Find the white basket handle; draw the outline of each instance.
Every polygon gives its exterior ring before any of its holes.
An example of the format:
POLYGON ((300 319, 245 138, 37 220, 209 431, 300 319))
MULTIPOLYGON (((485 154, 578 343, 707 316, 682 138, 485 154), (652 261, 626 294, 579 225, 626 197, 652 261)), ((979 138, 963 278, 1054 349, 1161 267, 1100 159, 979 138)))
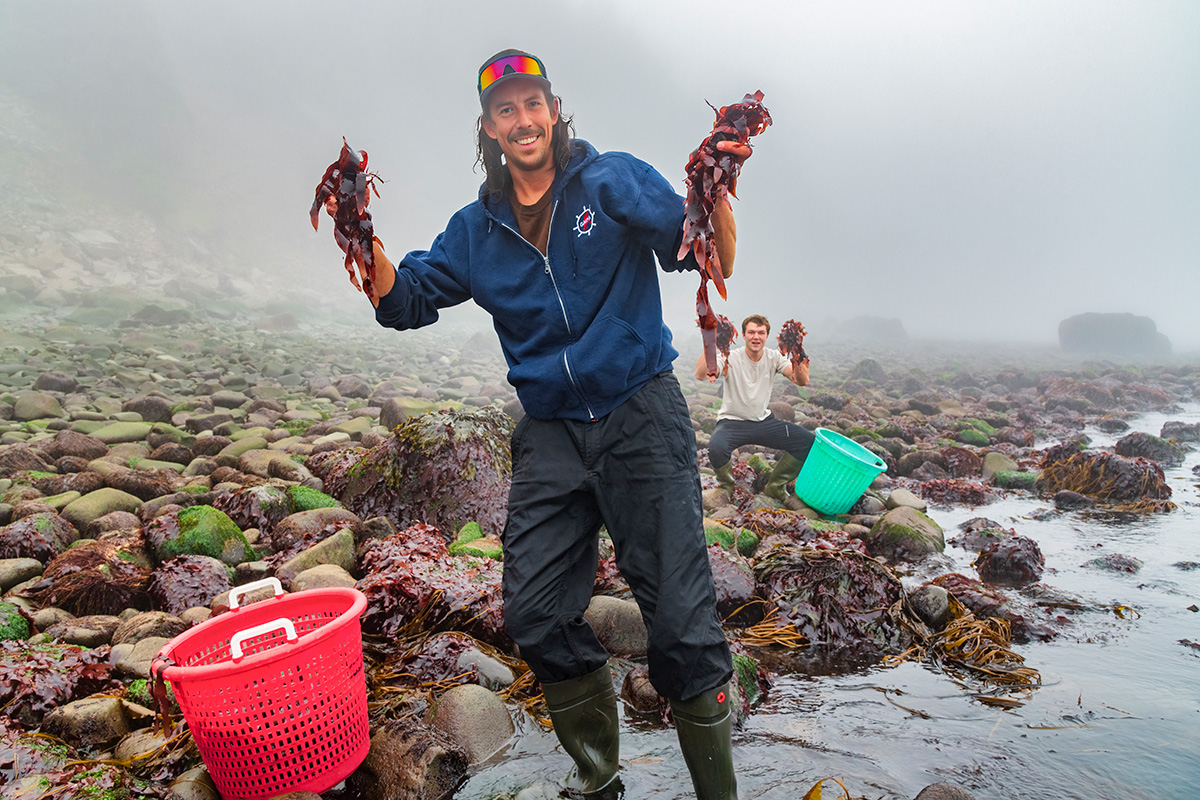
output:
POLYGON ((274 590, 274 595, 276 599, 282 596, 283 590, 281 583, 276 577, 268 577, 231 589, 229 595, 229 611, 236 611, 239 607, 239 599, 253 591, 268 586, 273 586, 274 590))
POLYGON ((293 643, 298 639, 293 622, 289 618, 283 617, 244 630, 234 635, 230 642, 230 649, 233 660, 240 660, 243 656, 242 643, 246 640, 281 628, 286 631, 286 638, 288 643, 293 643))

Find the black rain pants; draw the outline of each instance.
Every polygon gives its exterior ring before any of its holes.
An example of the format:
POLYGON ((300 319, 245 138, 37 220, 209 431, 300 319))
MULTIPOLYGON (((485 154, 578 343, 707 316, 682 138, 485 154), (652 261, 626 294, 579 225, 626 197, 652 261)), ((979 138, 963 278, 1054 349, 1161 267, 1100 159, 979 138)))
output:
POLYGON ((695 437, 685 402, 674 374, 666 371, 652 378, 641 390, 607 416, 592 422, 522 418, 512 438, 513 476, 503 540, 504 556, 503 588, 505 625, 524 659, 541 682, 557 682, 583 676, 603 666, 609 655, 583 617, 592 595, 598 556, 598 532, 603 522, 613 540, 617 563, 639 606, 647 628, 649 677, 659 694, 669 699, 688 700, 731 679, 731 656, 716 611, 714 589, 705 546, 695 437))
POLYGON ((710 438, 708 453, 712 468, 719 468, 729 462, 734 450, 745 444, 754 444, 788 452, 800 462, 804 462, 815 439, 815 435, 804 427, 778 419, 771 414, 759 421, 724 419, 718 421, 710 438))

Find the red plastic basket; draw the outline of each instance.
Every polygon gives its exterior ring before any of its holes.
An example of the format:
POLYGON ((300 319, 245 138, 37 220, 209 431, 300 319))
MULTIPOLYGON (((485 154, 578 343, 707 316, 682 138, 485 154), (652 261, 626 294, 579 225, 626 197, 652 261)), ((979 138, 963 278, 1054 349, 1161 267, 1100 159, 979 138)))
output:
POLYGON ((284 595, 278 580, 271 578, 236 588, 230 595, 230 612, 211 619, 174 638, 157 654, 151 673, 168 679, 207 768, 224 800, 254 800, 294 791, 322 792, 343 780, 364 760, 370 747, 366 689, 359 618, 366 606, 365 596, 353 588, 324 588, 284 595), (276 598, 240 607, 237 600, 251 590, 272 584, 276 598))

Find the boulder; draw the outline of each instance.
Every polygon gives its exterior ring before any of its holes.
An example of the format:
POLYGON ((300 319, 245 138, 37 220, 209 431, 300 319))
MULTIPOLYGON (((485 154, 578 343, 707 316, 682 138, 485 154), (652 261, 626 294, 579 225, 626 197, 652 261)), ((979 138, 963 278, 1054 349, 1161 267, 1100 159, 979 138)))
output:
POLYGON ((418 800, 447 797, 458 788, 467 775, 468 756, 440 731, 425 724, 409 721, 399 721, 378 727, 373 733, 369 752, 363 763, 348 779, 348 784, 363 796, 378 800, 418 800))
POLYGON ((111 639, 111 645, 134 644, 146 638, 154 637, 172 639, 189 628, 188 624, 179 617, 163 611, 148 611, 137 614, 122 622, 113 633, 111 639))
POLYGON ((353 588, 356 583, 355 578, 344 568, 335 564, 320 564, 301 572, 291 579, 291 590, 297 592, 313 589, 338 587, 353 588))
POLYGON ((121 621, 120 617, 109 615, 87 615, 54 624, 43 631, 46 636, 56 641, 91 648, 109 644, 121 621))
POLYGON ((348 574, 355 566, 355 541, 353 533, 347 529, 343 529, 294 556, 276 567, 275 575, 290 591, 295 577, 305 571, 321 565, 331 565, 339 567, 348 574))
POLYGON ((592 598, 583 617, 590 625, 603 646, 613 655, 629 658, 642 657, 646 656, 648 639, 645 625, 639 606, 634 602, 604 595, 597 595, 592 598))
POLYGON ((139 511, 143 503, 141 499, 118 489, 106 487, 87 494, 69 504, 61 511, 61 515, 78 530, 86 528, 91 522, 115 511, 123 511, 133 513, 139 511))
POLYGON ((892 509, 884 514, 872 528, 865 542, 871 555, 883 556, 891 560, 916 560, 933 553, 942 552, 945 546, 943 531, 932 519, 914 508, 903 506, 892 509))
POLYGON ((1044 569, 1045 559, 1036 542, 1028 537, 1016 535, 989 544, 981 551, 975 561, 975 565, 980 576, 985 583, 1011 586, 1026 586, 1039 580, 1044 569))
POLYGON ((1184 462, 1185 454, 1182 448, 1165 438, 1158 437, 1144 432, 1135 432, 1118 439, 1114 446, 1114 452, 1120 456, 1131 457, 1141 457, 1154 461, 1163 466, 1179 466, 1184 462))
POLYGON ((153 395, 137 397, 125 401, 122 405, 122 411, 138 413, 145 423, 171 423, 173 414, 170 403, 163 398, 153 395))
POLYGON ((56 460, 67 456, 85 459, 89 461, 105 456, 110 450, 105 443, 93 436, 71 430, 63 430, 57 432, 51 440, 42 445, 42 450, 51 458, 56 460))
POLYGON ((44 719, 42 730, 75 746, 85 746, 101 748, 114 743, 133 729, 123 700, 113 697, 89 697, 62 705, 50 712, 44 719))
POLYGON ((476 763, 485 760, 501 749, 516 731, 506 706, 493 692, 479 685, 467 683, 453 687, 445 692, 437 701, 427 719, 429 725, 444 732, 467 756, 469 763, 476 763))
POLYGON ((65 412, 57 398, 50 394, 37 392, 19 395, 13 407, 13 419, 21 422, 62 417, 65 412))
POLYGON ((0 558, 9 559, 35 559, 43 564, 61 553, 79 538, 76 528, 63 517, 56 513, 41 512, 23 517, 0 529, 0 558))
POLYGON ((1071 317, 1060 322, 1058 331, 1061 349, 1065 352, 1086 354, 1167 356, 1171 353, 1171 344, 1168 338, 1157 331, 1156 325, 1151 318, 1127 313, 1093 313, 1089 312, 1071 317))

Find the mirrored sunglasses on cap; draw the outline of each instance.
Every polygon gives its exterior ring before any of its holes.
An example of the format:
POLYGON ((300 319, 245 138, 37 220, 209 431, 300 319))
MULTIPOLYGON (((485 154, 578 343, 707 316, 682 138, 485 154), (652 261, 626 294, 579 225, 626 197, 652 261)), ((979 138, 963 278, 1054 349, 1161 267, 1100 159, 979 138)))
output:
POLYGON ((523 75, 541 78, 548 81, 545 70, 541 61, 535 57, 526 55, 513 55, 497 59, 484 67, 479 73, 478 90, 481 95, 495 82, 506 75, 511 74, 523 75))

